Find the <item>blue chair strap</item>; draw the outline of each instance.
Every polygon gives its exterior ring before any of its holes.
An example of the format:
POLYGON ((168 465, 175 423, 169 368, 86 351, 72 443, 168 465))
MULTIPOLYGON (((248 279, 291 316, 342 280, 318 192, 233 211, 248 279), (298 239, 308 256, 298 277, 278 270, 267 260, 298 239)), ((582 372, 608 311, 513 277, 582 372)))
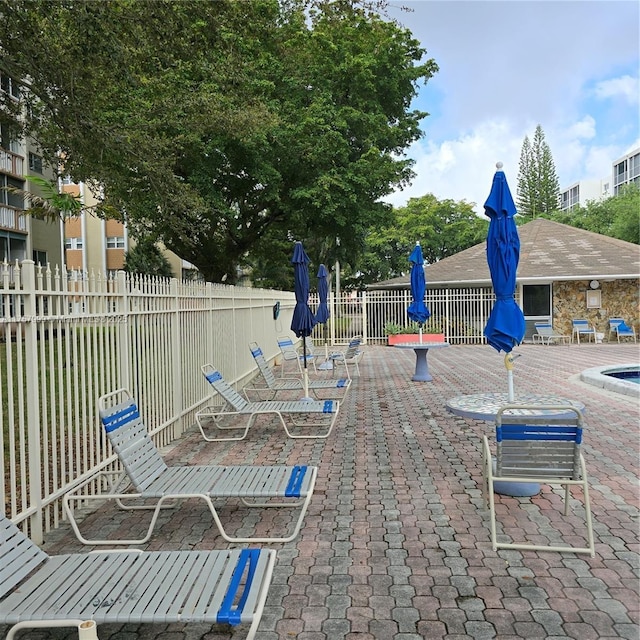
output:
POLYGON ((108 415, 101 415, 100 418, 106 433, 110 433, 123 426, 140 418, 138 407, 134 402, 132 402, 121 410, 108 415))
POLYGON ((333 401, 331 400, 327 400, 324 402, 323 409, 323 413, 333 413, 333 401))
POLYGON ((219 610, 216 619, 219 624, 225 624, 236 625, 240 624, 242 615, 255 573, 260 553, 260 549, 243 549, 240 554, 238 561, 234 569, 229 586, 219 610), (236 606, 233 606, 247 563, 249 563, 249 567, 243 592, 236 606))
POLYGON ((301 494, 301 488, 304 477, 307 471, 307 466, 297 465, 293 467, 285 492, 285 497, 292 497, 299 498, 301 494))

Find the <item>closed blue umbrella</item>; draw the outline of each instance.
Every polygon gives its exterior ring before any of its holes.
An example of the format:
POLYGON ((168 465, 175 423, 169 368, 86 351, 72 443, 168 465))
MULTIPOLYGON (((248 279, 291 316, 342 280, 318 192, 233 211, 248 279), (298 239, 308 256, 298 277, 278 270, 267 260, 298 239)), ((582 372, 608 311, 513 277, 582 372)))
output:
POLYGON ((291 329, 297 337, 302 337, 303 346, 304 383, 305 399, 308 398, 308 382, 306 348, 306 338, 311 335, 312 330, 316 323, 314 315, 308 304, 309 288, 309 278, 308 269, 309 259, 303 247, 302 243, 298 241, 295 244, 293 256, 291 262, 294 267, 294 290, 296 299, 296 303, 291 324, 291 329))
POLYGON ((407 310, 407 314, 411 320, 419 324, 420 340, 422 342, 422 327, 431 314, 424 301, 426 290, 426 284, 424 270, 424 260, 420 244, 416 242, 416 245, 409 257, 409 261, 412 263, 410 278, 412 301, 407 310))
MULTIPOLYGON (((490 194, 484 205, 485 213, 490 219, 486 249, 486 254, 496 300, 484 330, 484 334, 488 343, 498 351, 503 351, 508 355, 514 347, 521 343, 525 333, 525 320, 522 311, 515 300, 516 276, 519 259, 520 243, 514 217, 516 213, 516 208, 504 173, 501 169, 503 163, 498 163, 490 194)), ((510 378, 510 399, 512 399, 512 357, 504 359, 510 378)))
POLYGON ((327 328, 326 323, 330 316, 330 311, 328 305, 329 281, 329 274, 324 264, 320 264, 317 275, 318 281, 318 291, 319 303, 315 317, 316 322, 324 325, 323 330, 325 342, 325 362, 319 367, 322 369, 331 369, 334 365, 328 358, 328 351, 327 328))

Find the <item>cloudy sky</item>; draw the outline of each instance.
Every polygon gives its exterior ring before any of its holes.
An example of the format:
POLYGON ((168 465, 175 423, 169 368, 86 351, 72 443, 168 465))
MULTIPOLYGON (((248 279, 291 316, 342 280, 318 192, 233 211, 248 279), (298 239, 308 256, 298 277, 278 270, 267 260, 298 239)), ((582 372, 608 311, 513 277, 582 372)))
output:
POLYGON ((409 198, 431 193, 438 197, 477 203, 476 212, 482 212, 497 161, 501 160, 515 198, 520 152, 525 135, 532 139, 537 124, 541 125, 552 154, 562 189, 581 179, 600 179, 610 175, 612 162, 640 144, 639 78, 640 58, 640 3, 635 0, 535 0, 392 0, 390 15, 409 28, 441 70, 425 85, 412 106, 430 113, 421 123, 425 136, 410 148, 407 155, 416 161, 413 185, 386 198, 396 206, 403 206, 409 198), (401 11, 400 6, 408 7, 412 12, 401 11))

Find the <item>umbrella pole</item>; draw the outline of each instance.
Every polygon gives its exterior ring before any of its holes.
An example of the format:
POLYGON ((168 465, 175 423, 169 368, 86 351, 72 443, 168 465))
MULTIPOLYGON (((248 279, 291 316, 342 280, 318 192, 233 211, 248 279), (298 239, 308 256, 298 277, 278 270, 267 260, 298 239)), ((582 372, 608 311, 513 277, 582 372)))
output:
POLYGON ((306 345, 306 336, 303 336, 303 379, 304 397, 301 399, 304 401, 309 401, 313 400, 309 397, 308 387, 309 389, 308 372, 307 366, 306 345))
POLYGON ((513 371, 514 361, 519 355, 515 355, 510 352, 505 354, 504 362, 507 370, 508 390, 508 401, 513 402, 515 398, 513 379, 513 371))

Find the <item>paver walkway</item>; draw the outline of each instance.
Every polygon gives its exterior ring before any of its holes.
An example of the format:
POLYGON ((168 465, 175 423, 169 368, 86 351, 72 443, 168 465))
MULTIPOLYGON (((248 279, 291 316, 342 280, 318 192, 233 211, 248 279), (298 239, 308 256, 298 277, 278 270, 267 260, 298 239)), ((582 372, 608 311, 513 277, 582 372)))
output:
MULTIPOLYGON (((487 514, 481 497, 481 436, 493 433, 491 424, 452 416, 445 408, 446 400, 455 395, 507 389, 503 355, 486 346, 455 346, 428 354, 433 382, 411 382, 415 359, 412 351, 369 346, 331 437, 324 441, 285 440, 280 427, 262 422, 250 432, 245 442, 206 444, 194 430, 164 454, 170 464, 317 464, 320 470, 316 491, 298 540, 274 546, 280 553, 257 640, 461 640, 538 638, 587 640, 640 637, 639 558, 639 401, 587 385, 577 379, 579 372, 593 366, 639 362, 637 345, 605 345, 519 346, 514 375, 516 389, 559 394, 583 401, 586 406, 585 456, 590 479, 597 557, 553 552, 491 551, 487 514)), ((224 548, 228 546, 211 527, 210 513, 199 505, 187 504, 170 514, 164 514, 147 549, 224 548)), ((100 625, 100 640, 225 640, 243 637, 241 630, 197 625, 100 625)), ((521 535, 543 529, 547 517, 556 525, 561 515, 561 495, 547 487, 534 498, 498 498, 498 508, 506 521, 523 528, 521 535)), ((278 530, 291 516, 277 509, 263 513, 234 506, 225 512, 226 521, 250 531, 278 530)), ((125 530, 132 536, 144 528, 135 516, 108 507, 87 517, 83 526, 103 535, 125 530)), ((45 549, 51 553, 86 550, 65 526, 48 535, 45 549)), ((69 631, 33 631, 20 637, 41 640, 73 637, 69 631)), ((581 530, 582 521, 571 516, 563 529, 569 536, 581 530)))

